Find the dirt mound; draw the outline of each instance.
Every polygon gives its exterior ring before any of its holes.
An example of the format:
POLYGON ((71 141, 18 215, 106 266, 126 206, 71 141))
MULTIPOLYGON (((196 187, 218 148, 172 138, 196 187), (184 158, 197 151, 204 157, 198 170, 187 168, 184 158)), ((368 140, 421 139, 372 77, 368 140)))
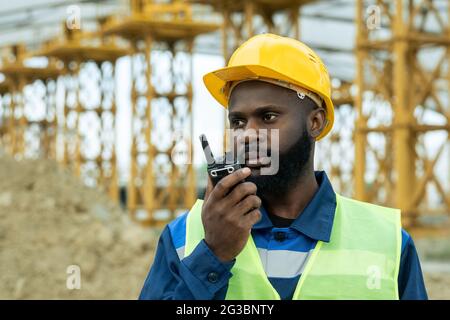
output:
POLYGON ((450 299, 450 272, 434 272, 433 273, 425 272, 424 275, 425 282, 429 299, 446 300, 450 299))
POLYGON ((17 161, 0 153, 0 299, 133 299, 137 298, 150 265, 158 235, 157 231, 143 228, 129 221, 127 215, 102 192, 86 187, 69 172, 53 161, 45 160, 27 160, 17 161), (67 284, 68 277, 70 288, 76 273, 69 266, 80 266, 80 289, 68 289, 67 284))

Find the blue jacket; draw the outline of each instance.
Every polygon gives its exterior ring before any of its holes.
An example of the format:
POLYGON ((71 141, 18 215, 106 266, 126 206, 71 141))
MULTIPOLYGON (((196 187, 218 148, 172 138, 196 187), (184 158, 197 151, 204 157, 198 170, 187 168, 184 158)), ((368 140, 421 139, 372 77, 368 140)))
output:
MULTIPOLYGON (((329 242, 331 233, 336 205, 336 196, 325 172, 315 172, 319 188, 311 201, 303 211, 292 223, 289 227, 278 228, 274 227, 268 213, 261 207, 262 219, 252 227, 252 235, 259 252, 261 260, 269 280, 282 299, 291 299, 308 257, 314 248, 318 240, 329 242)), ((160 238, 153 264, 143 286, 139 299, 164 299, 187 300, 200 299, 204 300, 217 299, 224 299, 226 294, 228 281, 232 275, 230 271, 235 262, 222 263, 202 240, 189 257, 184 257, 186 217, 187 212, 177 218, 166 226, 160 238)), ((399 295, 401 299, 427 299, 420 263, 412 238, 406 231, 402 230, 402 244, 400 269, 398 279, 399 295)))

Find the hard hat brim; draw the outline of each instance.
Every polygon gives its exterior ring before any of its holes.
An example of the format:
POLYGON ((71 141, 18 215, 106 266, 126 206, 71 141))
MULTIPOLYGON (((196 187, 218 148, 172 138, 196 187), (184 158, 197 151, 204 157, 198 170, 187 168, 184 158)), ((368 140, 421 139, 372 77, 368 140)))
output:
POLYGON ((220 104, 226 108, 228 108, 228 97, 224 90, 225 87, 228 82, 233 81, 249 79, 253 79, 257 80, 260 77, 264 77, 295 84, 312 91, 320 95, 324 101, 326 106, 326 113, 327 123, 321 134, 315 140, 319 140, 328 134, 331 129, 332 129, 334 120, 334 108, 331 99, 326 95, 313 89, 308 86, 267 67, 259 65, 240 65, 238 66, 226 67, 208 73, 203 76, 203 80, 206 87, 211 94, 220 104))

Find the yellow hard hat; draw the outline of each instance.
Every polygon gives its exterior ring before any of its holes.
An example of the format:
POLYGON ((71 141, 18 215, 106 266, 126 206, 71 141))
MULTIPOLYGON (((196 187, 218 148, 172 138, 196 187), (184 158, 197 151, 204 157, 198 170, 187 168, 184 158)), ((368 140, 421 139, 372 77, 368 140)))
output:
POLYGON ((326 117, 327 121, 324 129, 317 140, 323 138, 332 128, 334 120, 334 108, 331 98, 331 89, 328 71, 319 57, 313 50, 301 42, 297 40, 272 34, 263 34, 252 37, 242 44, 233 54, 230 59, 227 67, 208 73, 203 78, 206 87, 215 99, 227 109, 230 90, 233 82, 247 80, 267 80, 295 90, 300 87, 319 96, 326 111, 326 117))

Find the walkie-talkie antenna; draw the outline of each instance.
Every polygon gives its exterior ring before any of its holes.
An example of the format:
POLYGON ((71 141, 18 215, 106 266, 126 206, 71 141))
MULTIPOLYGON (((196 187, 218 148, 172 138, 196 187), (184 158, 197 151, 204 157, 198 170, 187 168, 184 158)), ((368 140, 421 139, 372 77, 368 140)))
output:
POLYGON ((215 165, 216 164, 214 156, 210 148, 209 144, 205 135, 203 134, 202 133, 199 137, 201 142, 204 153, 207 161, 208 167, 211 167, 215 165))

